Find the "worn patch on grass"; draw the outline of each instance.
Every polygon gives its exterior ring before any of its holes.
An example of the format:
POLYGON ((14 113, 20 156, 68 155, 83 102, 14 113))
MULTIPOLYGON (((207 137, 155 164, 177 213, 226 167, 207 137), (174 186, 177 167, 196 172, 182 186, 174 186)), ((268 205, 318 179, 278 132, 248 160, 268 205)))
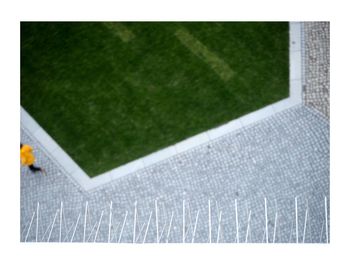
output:
POLYGON ((124 42, 128 42, 134 38, 136 36, 124 25, 120 23, 114 22, 107 22, 103 24, 111 30, 124 42))
POLYGON ((194 37, 185 29, 181 28, 176 31, 175 34, 182 44, 188 48, 191 52, 206 62, 218 75, 222 80, 227 81, 231 79, 234 73, 230 67, 221 59, 214 53, 210 51, 207 47, 194 37))

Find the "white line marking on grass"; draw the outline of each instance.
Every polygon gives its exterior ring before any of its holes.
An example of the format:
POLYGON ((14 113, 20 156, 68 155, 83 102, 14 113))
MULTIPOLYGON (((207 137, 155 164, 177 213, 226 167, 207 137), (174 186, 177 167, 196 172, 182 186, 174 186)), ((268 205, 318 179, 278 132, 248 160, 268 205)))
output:
POLYGON ((183 45, 189 49, 192 53, 201 59, 209 65, 221 79, 225 81, 229 81, 232 77, 234 73, 227 63, 226 63, 213 52, 211 51, 188 31, 183 28, 179 28, 175 33, 175 35, 183 45))
POLYGON ((133 39, 135 37, 134 33, 123 24, 122 23, 114 22, 104 22, 106 23, 102 23, 115 34, 124 42, 126 43, 133 39))

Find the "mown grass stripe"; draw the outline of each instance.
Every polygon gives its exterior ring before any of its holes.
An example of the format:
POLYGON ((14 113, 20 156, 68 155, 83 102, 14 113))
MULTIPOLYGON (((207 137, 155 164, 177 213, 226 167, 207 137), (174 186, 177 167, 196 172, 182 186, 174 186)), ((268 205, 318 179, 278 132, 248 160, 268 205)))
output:
POLYGON ((120 23, 114 22, 105 22, 104 25, 111 30, 124 42, 128 42, 134 38, 136 36, 124 25, 120 23))
POLYGON ((200 58, 210 66, 218 75, 222 80, 227 81, 231 79, 234 74, 233 70, 221 59, 214 53, 212 52, 203 44, 193 36, 186 29, 182 28, 175 31, 175 36, 179 39, 181 43, 185 46, 194 54, 200 58))

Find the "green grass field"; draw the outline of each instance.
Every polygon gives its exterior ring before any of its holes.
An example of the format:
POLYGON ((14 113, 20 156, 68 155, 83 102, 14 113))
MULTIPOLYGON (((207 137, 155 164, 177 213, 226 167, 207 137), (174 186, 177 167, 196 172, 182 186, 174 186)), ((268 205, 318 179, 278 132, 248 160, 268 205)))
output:
POLYGON ((45 23, 21 22, 21 104, 63 148, 91 177, 173 144, 201 132, 215 127, 289 96, 289 32, 288 23, 215 23, 175 23, 141 23, 45 23))

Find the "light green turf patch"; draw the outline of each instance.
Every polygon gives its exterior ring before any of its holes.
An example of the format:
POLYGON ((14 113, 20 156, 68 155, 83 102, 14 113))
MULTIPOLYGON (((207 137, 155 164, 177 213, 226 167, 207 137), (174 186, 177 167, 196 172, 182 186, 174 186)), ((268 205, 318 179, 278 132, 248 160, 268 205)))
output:
POLYGON ((112 22, 107 22, 103 24, 109 29, 116 35, 124 42, 128 42, 134 38, 136 36, 126 27, 122 23, 112 22))
POLYGON ((210 66, 218 75, 222 80, 227 81, 231 79, 234 74, 233 70, 221 59, 217 55, 211 51, 203 44, 193 36, 186 29, 182 28, 175 32, 176 37, 180 40, 182 44, 188 48, 191 52, 200 58, 210 66))

